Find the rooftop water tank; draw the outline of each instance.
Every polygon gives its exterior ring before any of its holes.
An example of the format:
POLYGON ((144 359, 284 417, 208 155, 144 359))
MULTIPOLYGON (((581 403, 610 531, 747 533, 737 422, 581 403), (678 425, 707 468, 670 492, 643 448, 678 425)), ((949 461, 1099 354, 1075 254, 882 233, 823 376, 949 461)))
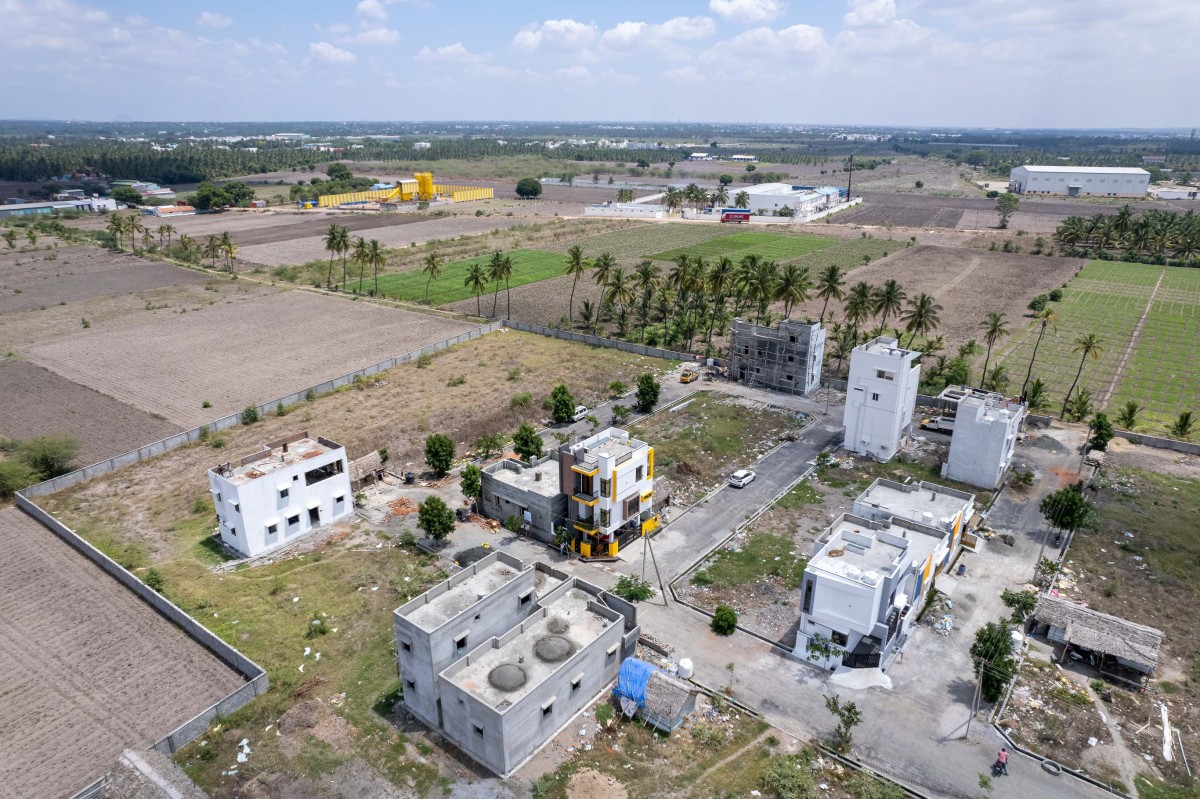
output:
POLYGON ((679 661, 677 672, 680 679, 689 679, 692 677, 694 669, 693 664, 690 658, 684 658, 679 661))

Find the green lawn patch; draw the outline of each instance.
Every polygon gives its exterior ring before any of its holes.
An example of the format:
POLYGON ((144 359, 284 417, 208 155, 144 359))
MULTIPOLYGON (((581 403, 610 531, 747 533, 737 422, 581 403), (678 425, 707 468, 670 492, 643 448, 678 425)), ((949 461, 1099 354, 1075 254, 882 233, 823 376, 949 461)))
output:
POLYGON ((786 589, 793 590, 799 588, 808 559, 792 552, 797 546, 790 538, 771 534, 760 534, 748 538, 744 543, 731 543, 717 553, 705 568, 697 572, 692 578, 693 584, 723 587, 742 585, 756 581, 765 576, 773 576, 783 579, 786 589))
POLYGON ((657 253, 649 256, 652 260, 671 261, 682 255, 712 259, 728 256, 736 262, 747 255, 754 254, 763 258, 783 261, 799 257, 836 244, 836 239, 807 235, 793 235, 762 231, 745 231, 724 236, 705 242, 657 253))
MULTIPOLYGON (((513 261, 514 267, 509 286, 513 288, 548 279, 563 274, 564 260, 563 254, 534 250, 517 250, 506 253, 513 261)), ((471 290, 463 284, 472 264, 482 264, 486 269, 491 256, 477 257, 445 264, 440 275, 429 286, 429 303, 435 307, 474 297, 471 290)), ((417 302, 425 300, 427 276, 418 269, 379 276, 379 290, 382 295, 417 302)), ((350 288, 365 292, 374 289, 374 280, 368 276, 360 283, 351 283, 350 288)), ((490 284, 482 297, 485 310, 491 307, 491 293, 495 291, 495 284, 490 284)), ((505 288, 503 284, 499 287, 502 295, 505 288)))

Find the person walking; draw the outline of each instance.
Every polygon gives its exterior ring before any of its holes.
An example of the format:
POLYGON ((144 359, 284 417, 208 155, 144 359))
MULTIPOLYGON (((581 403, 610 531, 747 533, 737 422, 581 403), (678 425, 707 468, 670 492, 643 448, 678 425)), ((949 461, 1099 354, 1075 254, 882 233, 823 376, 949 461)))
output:
POLYGON ((1007 765, 1008 755, 1006 747, 1004 747, 997 753, 997 763, 1002 774, 1008 775, 1007 765))

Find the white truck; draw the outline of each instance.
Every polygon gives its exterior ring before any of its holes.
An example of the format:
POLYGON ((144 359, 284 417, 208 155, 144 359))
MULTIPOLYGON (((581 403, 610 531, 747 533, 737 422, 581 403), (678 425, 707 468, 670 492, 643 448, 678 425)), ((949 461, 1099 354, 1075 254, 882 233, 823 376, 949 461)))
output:
POLYGON ((939 415, 922 419, 921 426, 922 429, 948 433, 952 433, 954 429, 955 416, 939 415))

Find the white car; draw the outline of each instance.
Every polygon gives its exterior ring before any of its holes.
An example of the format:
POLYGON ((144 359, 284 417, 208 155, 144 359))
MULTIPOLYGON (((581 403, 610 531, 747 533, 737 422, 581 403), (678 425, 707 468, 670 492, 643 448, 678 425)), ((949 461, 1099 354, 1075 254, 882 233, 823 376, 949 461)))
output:
POLYGON ((738 470, 732 474, 729 480, 729 485, 738 488, 743 488, 754 480, 756 475, 753 471, 745 470, 738 470))
POLYGON ((572 417, 573 422, 578 422, 584 420, 589 414, 589 409, 585 406, 580 405, 575 407, 572 417))

